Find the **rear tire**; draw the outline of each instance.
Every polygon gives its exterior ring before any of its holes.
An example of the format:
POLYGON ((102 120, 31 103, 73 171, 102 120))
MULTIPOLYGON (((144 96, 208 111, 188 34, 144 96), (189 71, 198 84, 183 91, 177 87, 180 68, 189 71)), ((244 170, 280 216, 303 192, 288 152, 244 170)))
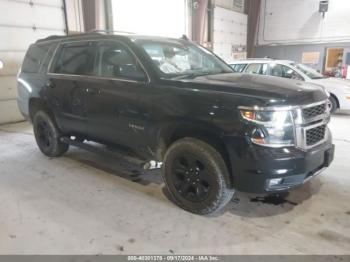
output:
POLYGON ((228 170, 224 160, 218 151, 208 144, 200 140, 193 138, 184 138, 173 143, 167 151, 164 160, 162 168, 162 175, 166 186, 174 203, 186 210, 193 213, 202 215, 215 213, 222 209, 233 197, 234 190, 229 188, 225 177, 229 177, 228 170))
POLYGON ((58 157, 64 154, 69 149, 69 145, 61 142, 60 139, 63 135, 59 130, 57 126, 52 118, 47 112, 40 110, 35 113, 33 120, 33 125, 34 133, 37 144, 39 148, 43 154, 49 157, 58 157))
POLYGON ((329 97, 330 105, 330 110, 331 114, 335 113, 338 108, 338 104, 336 100, 336 97, 335 99, 332 95, 329 97))

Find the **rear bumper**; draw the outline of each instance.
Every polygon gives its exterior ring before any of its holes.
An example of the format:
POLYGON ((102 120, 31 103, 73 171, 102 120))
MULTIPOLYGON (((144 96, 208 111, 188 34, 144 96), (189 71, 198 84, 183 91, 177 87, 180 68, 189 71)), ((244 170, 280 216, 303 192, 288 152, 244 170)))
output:
POLYGON ((293 188, 301 185, 318 175, 333 161, 334 153, 334 146, 332 143, 331 135, 328 140, 312 149, 305 151, 292 147, 280 148, 268 148, 256 145, 250 145, 244 149, 234 150, 233 143, 229 141, 232 172, 233 176, 233 185, 235 189, 246 192, 255 193, 263 193, 287 191, 293 188))

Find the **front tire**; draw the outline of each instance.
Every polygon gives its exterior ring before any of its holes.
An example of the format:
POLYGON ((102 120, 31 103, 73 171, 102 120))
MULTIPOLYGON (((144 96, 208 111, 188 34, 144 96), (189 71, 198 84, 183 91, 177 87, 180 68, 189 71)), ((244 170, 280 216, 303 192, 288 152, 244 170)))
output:
POLYGON ((228 170, 224 160, 219 152, 210 145, 200 140, 193 138, 183 138, 172 144, 166 153, 162 169, 162 174, 167 188, 174 202, 180 207, 192 213, 203 215, 218 212, 233 198, 234 190, 229 188, 225 177, 229 177, 228 170))
POLYGON ((61 142, 60 139, 62 137, 62 133, 59 130, 54 121, 47 112, 39 110, 35 114, 33 118, 33 125, 34 133, 37 144, 39 148, 43 154, 49 157, 58 157, 64 154, 68 149, 69 145, 61 142))

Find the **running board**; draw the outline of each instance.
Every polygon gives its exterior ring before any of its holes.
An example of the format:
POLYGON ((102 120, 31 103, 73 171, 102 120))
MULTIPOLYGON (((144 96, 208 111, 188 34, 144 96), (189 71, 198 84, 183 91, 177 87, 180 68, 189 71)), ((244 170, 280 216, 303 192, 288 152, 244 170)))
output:
POLYGON ((60 138, 61 142, 92 152, 97 154, 106 155, 104 156, 120 159, 134 165, 136 165, 146 170, 153 169, 157 169, 161 167, 161 163, 151 160, 153 161, 145 161, 136 157, 134 157, 124 154, 122 150, 113 149, 113 150, 106 149, 102 148, 86 143, 72 139, 68 137, 62 137, 60 138))

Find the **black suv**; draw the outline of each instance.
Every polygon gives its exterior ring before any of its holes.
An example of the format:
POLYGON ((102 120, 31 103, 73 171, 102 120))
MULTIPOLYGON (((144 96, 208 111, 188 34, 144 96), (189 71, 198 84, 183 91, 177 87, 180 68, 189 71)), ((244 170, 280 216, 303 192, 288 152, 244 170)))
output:
POLYGON ((89 33, 75 36, 52 36, 38 41, 30 46, 18 77, 18 102, 21 112, 32 121, 36 140, 41 152, 50 157, 56 157, 65 153, 70 145, 90 148, 97 143, 111 147, 125 148, 146 163, 151 160, 162 164, 162 176, 173 201, 185 210, 199 214, 207 214, 221 209, 232 197, 235 190, 258 193, 267 193, 285 191, 302 184, 330 165, 334 155, 331 134, 327 126, 330 118, 327 95, 322 88, 308 83, 265 76, 235 74, 228 65, 208 50, 187 40, 133 35, 119 35, 99 33, 89 33))

